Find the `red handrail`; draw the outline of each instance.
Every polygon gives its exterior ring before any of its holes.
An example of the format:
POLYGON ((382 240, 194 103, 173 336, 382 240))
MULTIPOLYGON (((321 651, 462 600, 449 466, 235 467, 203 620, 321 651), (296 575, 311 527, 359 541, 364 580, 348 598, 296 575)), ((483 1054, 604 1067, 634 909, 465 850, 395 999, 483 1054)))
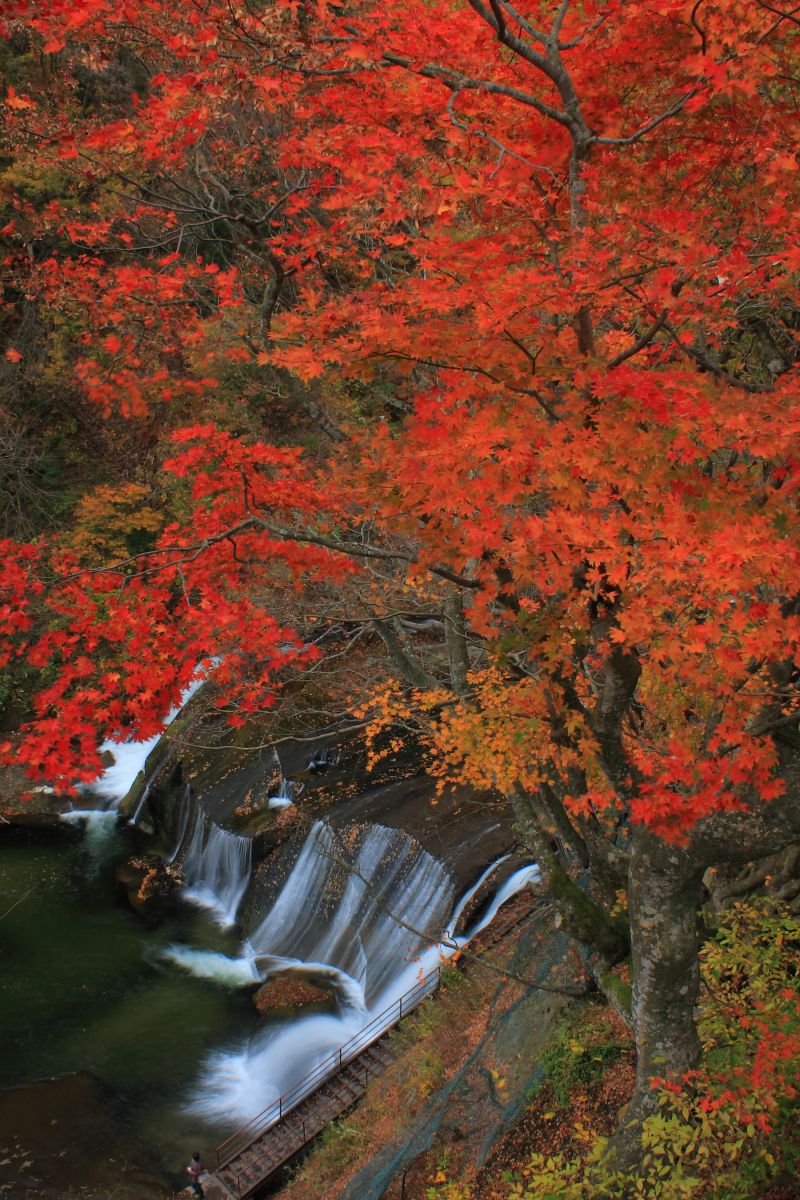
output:
POLYGON ((434 990, 440 980, 442 967, 441 963, 416 983, 412 988, 401 996, 270 1105, 233 1134, 217 1148, 217 1171, 228 1164, 263 1134, 267 1129, 285 1116, 337 1072, 349 1061, 368 1047, 434 990))

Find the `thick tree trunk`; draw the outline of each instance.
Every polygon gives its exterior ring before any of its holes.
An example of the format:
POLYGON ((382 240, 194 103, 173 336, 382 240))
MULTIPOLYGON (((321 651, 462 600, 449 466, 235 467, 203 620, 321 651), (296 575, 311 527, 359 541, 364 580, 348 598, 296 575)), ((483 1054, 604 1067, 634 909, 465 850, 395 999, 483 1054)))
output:
POLYGON ((667 845, 646 832, 634 832, 629 873, 629 914, 631 934, 633 975, 632 1019, 637 1051, 637 1072, 634 1092, 625 1123, 635 1125, 655 1110, 658 1102, 651 1082, 658 1078, 679 1078, 698 1064, 701 1052, 694 1019, 700 977, 698 959, 698 914, 703 874, 694 861, 678 847, 667 845))

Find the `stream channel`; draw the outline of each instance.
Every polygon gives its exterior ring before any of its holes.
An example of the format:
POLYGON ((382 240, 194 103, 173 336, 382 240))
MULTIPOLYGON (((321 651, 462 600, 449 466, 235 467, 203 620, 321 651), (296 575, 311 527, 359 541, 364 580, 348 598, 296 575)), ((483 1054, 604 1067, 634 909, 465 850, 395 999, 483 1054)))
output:
MULTIPOLYGON (((122 747, 100 784, 102 812, 67 817, 81 828, 69 841, 18 830, 0 841, 0 1025, 4 1032, 0 1088, 77 1072, 91 1072, 116 1095, 124 1125, 166 1171, 174 1172, 198 1144, 210 1156, 215 1144, 259 1112, 407 990, 442 959, 442 952, 393 919, 395 913, 419 930, 450 930, 480 881, 459 897, 448 869, 402 830, 371 823, 340 833, 318 820, 298 845, 268 910, 249 915, 245 929, 233 924, 250 879, 250 841, 219 828, 196 805, 180 831, 175 852, 186 884, 166 915, 156 926, 147 925, 128 906, 113 872, 142 842, 114 810, 143 761, 143 747, 122 747), (259 1017, 250 995, 260 980, 298 974, 328 991, 330 1002, 304 1006, 299 1014, 259 1017)), ((487 924, 499 905, 534 875, 531 866, 506 877, 468 936, 487 924)))

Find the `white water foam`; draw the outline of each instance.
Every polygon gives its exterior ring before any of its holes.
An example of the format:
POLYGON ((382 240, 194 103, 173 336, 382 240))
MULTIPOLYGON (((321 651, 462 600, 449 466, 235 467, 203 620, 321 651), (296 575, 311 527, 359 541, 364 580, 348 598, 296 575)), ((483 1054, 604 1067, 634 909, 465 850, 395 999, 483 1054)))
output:
POLYGON ((118 815, 116 810, 93 809, 74 809, 61 814, 61 820, 69 824, 84 826, 84 846, 91 858, 98 859, 102 857, 112 838, 118 822, 118 815))
POLYGON ((210 980, 231 987, 249 986, 259 981, 260 975, 253 956, 242 955, 234 958, 214 951, 195 949, 184 945, 174 944, 161 951, 159 957, 176 965, 196 977, 210 980))
POLYGON ((272 810, 281 811, 293 805, 294 801, 294 796, 302 789, 302 785, 297 785, 294 781, 285 778, 281 778, 278 792, 268 800, 268 808, 272 810))
POLYGON ((232 1124, 246 1122, 280 1096, 427 975, 431 992, 437 982, 431 972, 491 921, 500 905, 537 876, 536 867, 524 867, 505 881, 478 922, 462 937, 452 935, 464 907, 507 856, 497 859, 453 907, 453 885, 445 868, 403 832, 373 825, 359 838, 348 863, 343 863, 339 836, 324 823, 316 822, 272 908, 243 947, 241 957, 224 963, 191 959, 184 950, 181 966, 209 979, 249 972, 255 964, 260 979, 295 972, 327 982, 339 1000, 339 1014, 308 1014, 290 1021, 270 1021, 243 1046, 214 1053, 205 1065, 189 1109, 197 1115, 232 1124))

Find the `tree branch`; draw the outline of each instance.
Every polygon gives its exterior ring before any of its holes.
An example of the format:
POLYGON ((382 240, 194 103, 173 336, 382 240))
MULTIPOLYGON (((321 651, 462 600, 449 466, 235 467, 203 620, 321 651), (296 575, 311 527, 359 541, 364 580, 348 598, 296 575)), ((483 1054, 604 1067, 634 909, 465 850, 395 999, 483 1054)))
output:
POLYGON ((440 66, 436 64, 427 64, 422 67, 415 67, 413 60, 391 53, 385 52, 382 61, 388 65, 401 67, 423 77, 435 80, 452 90, 472 90, 508 96, 529 107, 533 108, 541 114, 572 130, 575 123, 570 115, 547 104, 535 96, 520 89, 493 81, 480 80, 440 66))
POLYGON ((709 356, 695 347, 686 345, 680 338, 678 331, 672 324, 665 320, 662 325, 667 331, 676 345, 686 356, 691 358, 706 370, 730 384, 753 394, 763 394, 772 392, 774 388, 768 384, 760 384, 742 379, 725 370, 709 356))
POLYGON ((637 354, 649 344, 665 324, 668 316, 668 311, 665 307, 652 324, 631 347, 617 355, 607 363, 607 370, 613 370, 629 359, 637 354))
POLYGON ((667 120, 679 114, 683 109, 688 101, 698 94, 701 89, 698 85, 687 92, 669 109, 649 121, 633 134, 623 138, 619 138, 591 135, 589 139, 591 144, 596 144, 616 146, 626 146, 634 144, 662 123, 667 120))
POLYGON ((366 889, 376 901, 376 906, 400 927, 406 929, 428 945, 441 946, 456 951, 463 958, 497 974, 502 978, 511 979, 528 988, 550 993, 575 997, 582 997, 586 995, 586 988, 581 990, 555 987, 537 983, 508 969, 502 964, 497 963, 476 952, 470 951, 455 940, 448 937, 444 931, 423 930, 410 923, 407 919, 394 912, 378 898, 376 886, 356 866, 339 855, 318 849, 319 853, 360 880, 366 889))

